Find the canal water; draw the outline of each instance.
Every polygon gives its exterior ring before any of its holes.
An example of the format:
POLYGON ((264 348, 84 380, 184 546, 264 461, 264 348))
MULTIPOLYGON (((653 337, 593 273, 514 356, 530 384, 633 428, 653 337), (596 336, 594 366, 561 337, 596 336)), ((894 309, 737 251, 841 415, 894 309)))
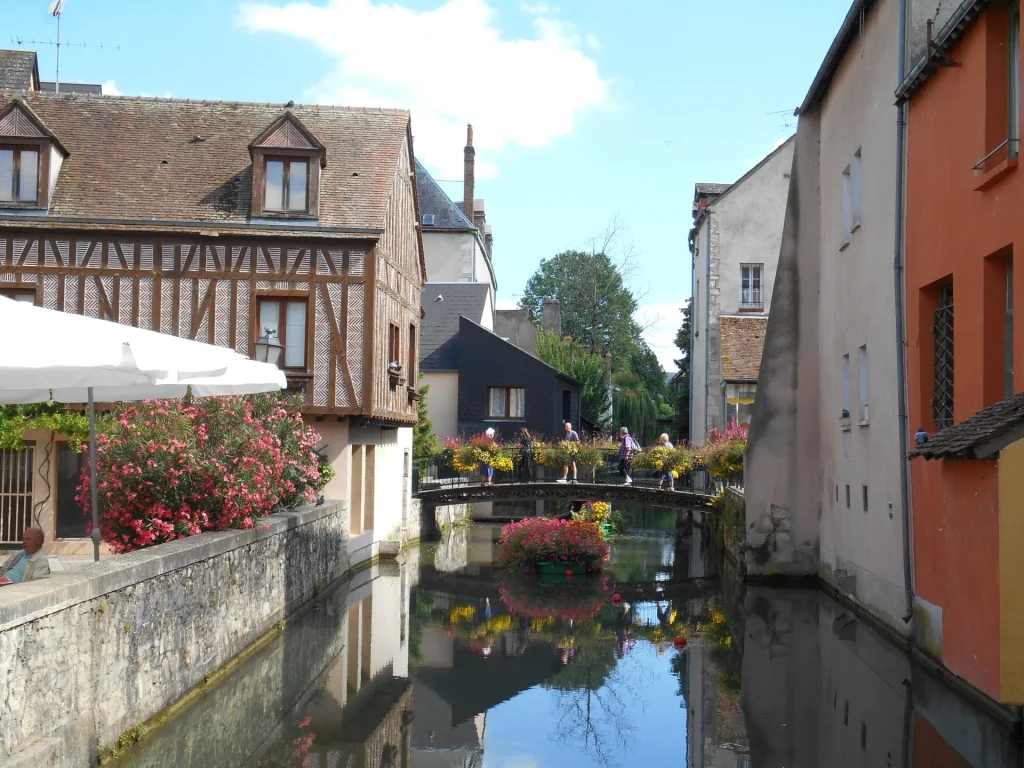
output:
POLYGON ((809 589, 744 588, 716 554, 713 528, 700 514, 625 506, 632 527, 613 542, 611 566, 602 577, 542 580, 502 574, 493 566, 500 524, 477 523, 405 552, 400 563, 383 564, 328 592, 277 636, 116 760, 119 767, 304 766, 320 768, 581 768, 593 766, 672 766, 814 768, 827 766, 1020 768, 1020 741, 996 719, 964 699, 828 597, 809 589))

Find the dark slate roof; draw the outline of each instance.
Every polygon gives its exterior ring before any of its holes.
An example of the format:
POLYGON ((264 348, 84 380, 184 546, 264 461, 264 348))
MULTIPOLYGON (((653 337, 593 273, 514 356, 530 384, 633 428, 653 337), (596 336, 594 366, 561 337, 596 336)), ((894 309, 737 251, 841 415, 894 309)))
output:
POLYGON ((991 458, 1008 445, 1024 438, 1024 391, 976 413, 964 421, 942 430, 930 437, 929 441, 912 452, 912 456, 922 456, 928 459, 978 459, 991 458))
POLYGON ((0 50, 0 94, 13 91, 30 90, 33 86, 33 74, 38 83, 38 72, 36 55, 34 51, 9 50, 0 50))
MULTIPOLYGON (((249 145, 287 111, 283 105, 234 102, 207 102, 170 99, 20 92, 11 99, 0 99, 0 111, 15 99, 22 99, 70 153, 61 168, 49 211, 50 217, 163 222, 201 222, 210 226, 247 224, 250 216, 252 171, 249 145)), ((298 105, 288 109, 326 149, 327 166, 321 172, 319 227, 377 231, 384 229, 385 213, 407 136, 409 112, 400 110, 298 105)))
POLYGON ((421 371, 454 371, 459 369, 459 358, 458 341, 460 316, 464 316, 478 324, 486 306, 489 287, 487 283, 426 283, 422 290, 422 305, 425 315, 420 324, 420 349, 421 371), (443 301, 436 301, 438 296, 443 297, 443 301))
POLYGON ((423 233, 428 232, 432 229, 453 229, 469 231, 475 231, 475 227, 465 216, 460 207, 453 202, 441 188, 425 168, 417 160, 416 167, 418 196, 421 216, 431 214, 435 217, 432 225, 423 224, 423 233))
MULTIPOLYGON (((72 93, 102 95, 102 84, 76 83, 61 82, 60 87, 60 94, 72 93)), ((44 92, 51 93, 56 92, 56 83, 53 81, 41 81, 39 84, 39 89, 44 92)))

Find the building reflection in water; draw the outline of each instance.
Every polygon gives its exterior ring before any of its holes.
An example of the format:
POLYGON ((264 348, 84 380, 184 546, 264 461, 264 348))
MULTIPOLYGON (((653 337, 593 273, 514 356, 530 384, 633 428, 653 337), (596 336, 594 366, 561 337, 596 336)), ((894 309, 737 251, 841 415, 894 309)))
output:
POLYGON ((606 576, 549 583, 500 574, 494 566, 498 526, 483 524, 448 531, 439 542, 403 553, 403 562, 381 564, 322 594, 311 609, 115 763, 148 768, 308 766, 312 768, 483 768, 485 752, 494 764, 627 766, 663 762, 701 768, 814 768, 837 765, 892 768, 1020 768, 1020 740, 996 718, 972 705, 826 596, 807 589, 743 588, 727 566, 721 573, 709 544, 714 538, 704 519, 664 510, 633 510, 637 530, 617 540, 606 576), (672 646, 676 636, 688 638, 683 652, 672 646))

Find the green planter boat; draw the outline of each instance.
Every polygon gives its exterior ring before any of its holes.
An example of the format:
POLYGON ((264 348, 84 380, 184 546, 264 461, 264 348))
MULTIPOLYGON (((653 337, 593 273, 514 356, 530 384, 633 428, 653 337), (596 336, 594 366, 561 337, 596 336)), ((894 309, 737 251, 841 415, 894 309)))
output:
POLYGON ((537 571, 542 575, 565 575, 570 569, 576 574, 584 574, 588 571, 587 566, 581 564, 564 562, 549 562, 546 561, 537 563, 537 571))

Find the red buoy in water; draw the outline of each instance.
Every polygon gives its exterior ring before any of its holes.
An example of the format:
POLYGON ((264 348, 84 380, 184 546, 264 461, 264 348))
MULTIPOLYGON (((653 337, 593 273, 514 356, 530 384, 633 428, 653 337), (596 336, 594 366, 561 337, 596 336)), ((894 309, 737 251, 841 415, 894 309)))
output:
POLYGON ((686 638, 682 636, 676 636, 674 640, 674 644, 676 648, 681 648, 685 646, 687 642, 686 638))
POLYGON ((622 596, 617 593, 613 594, 612 599, 613 604, 617 604, 621 603, 622 599, 621 597, 622 596))

